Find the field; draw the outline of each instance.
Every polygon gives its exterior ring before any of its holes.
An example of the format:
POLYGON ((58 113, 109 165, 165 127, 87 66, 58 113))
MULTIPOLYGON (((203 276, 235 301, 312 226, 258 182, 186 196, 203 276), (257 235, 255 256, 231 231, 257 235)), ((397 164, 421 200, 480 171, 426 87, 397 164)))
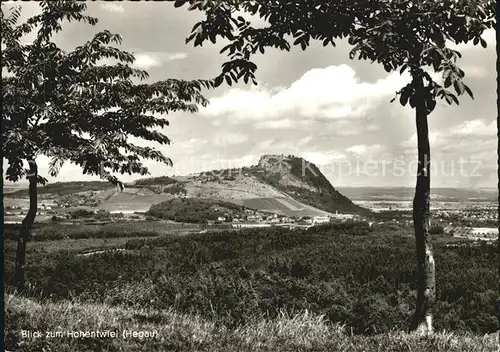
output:
MULTIPOLYGON (((414 195, 414 187, 389 187, 385 188, 377 187, 336 187, 343 194, 354 201, 361 200, 369 200, 373 201, 380 200, 391 201, 389 200, 411 201, 414 195)), ((497 202, 497 189, 487 189, 489 188, 479 189, 453 188, 432 188, 431 193, 431 201, 468 202, 472 200, 480 201, 480 200, 497 202)))
MULTIPOLYGON (((39 350, 41 341, 21 341, 18 333, 21 326, 35 330, 55 330, 59 326, 87 329, 156 329, 164 340, 80 339, 43 340, 45 345, 61 351, 74 350, 223 350, 275 350, 288 351, 308 348, 320 351, 476 351, 494 351, 494 337, 480 337, 498 330, 496 300, 498 296, 497 244, 476 245, 441 236, 435 238, 438 291, 435 324, 439 334, 427 341, 405 333, 414 303, 414 240, 405 229, 383 225, 370 228, 362 224, 327 225, 306 230, 267 229, 191 234, 180 226, 161 232, 160 222, 153 222, 143 232, 126 224, 109 224, 106 231, 93 229, 95 238, 38 241, 28 244, 27 278, 31 288, 22 296, 7 294, 6 298, 6 333, 9 337, 7 347, 17 351, 39 350), (85 257, 77 254, 104 248, 126 248, 125 252, 107 252, 85 257), (102 239, 103 233, 117 235, 102 239)), ((5 240, 6 279, 13 268, 14 241, 5 240)))
POLYGON ((166 194, 158 194, 146 188, 127 187, 121 192, 115 189, 111 189, 99 192, 95 197, 97 199, 102 203, 97 207, 100 209, 112 212, 122 212, 126 213, 139 212, 144 212, 148 210, 152 204, 157 204, 172 198, 172 195, 166 194))
POLYGON ((258 198, 250 199, 232 200, 233 203, 238 204, 251 209, 255 209, 264 212, 276 212, 277 214, 284 215, 291 217, 314 216, 324 216, 328 213, 296 201, 290 198, 279 197, 277 198, 258 198))
POLYGON ((281 351, 285 352, 310 350, 329 352, 333 351, 344 352, 486 352, 497 351, 498 339, 493 335, 483 337, 470 334, 439 333, 428 339, 402 332, 394 332, 372 336, 351 335, 347 328, 341 325, 330 325, 324 322, 324 317, 308 313, 292 316, 281 314, 276 319, 257 319, 234 330, 227 330, 220 327, 212 321, 204 319, 196 315, 181 314, 171 309, 155 311, 73 301, 66 301, 55 303, 25 298, 13 295, 5 295, 6 313, 6 347, 22 352, 30 352, 42 349, 61 352, 88 351, 162 351, 170 350, 183 351, 229 352, 249 351, 281 351), (21 323, 26 330, 37 331, 103 331, 109 330, 120 334, 124 331, 151 332, 158 334, 153 338, 94 338, 80 339, 64 337, 52 338, 26 339, 23 344, 18 344, 19 338, 15 333, 21 323))
POLYGON ((157 204, 172 198, 172 196, 165 194, 160 195, 158 194, 145 195, 129 193, 125 193, 115 192, 112 196, 103 202, 98 208, 112 212, 144 212, 148 210, 152 204, 157 204))
POLYGON ((253 176, 237 176, 236 174, 234 180, 229 181, 224 179, 216 181, 204 180, 199 180, 194 177, 177 178, 186 182, 185 186, 189 197, 194 197, 227 200, 234 199, 239 199, 277 197, 287 197, 283 193, 271 186, 262 182, 253 176))
MULTIPOLYGON (((156 236, 170 234, 181 234, 185 232, 195 231, 199 231, 199 226, 192 224, 185 224, 168 221, 157 220, 155 221, 130 221, 110 222, 99 224, 78 224, 66 223, 62 224, 57 222, 35 224, 33 231, 33 243, 40 241, 44 241, 58 239, 104 238, 127 238, 137 236, 156 236)), ((15 224, 7 224, 4 229, 6 238, 9 239, 16 235, 19 225, 15 224)))

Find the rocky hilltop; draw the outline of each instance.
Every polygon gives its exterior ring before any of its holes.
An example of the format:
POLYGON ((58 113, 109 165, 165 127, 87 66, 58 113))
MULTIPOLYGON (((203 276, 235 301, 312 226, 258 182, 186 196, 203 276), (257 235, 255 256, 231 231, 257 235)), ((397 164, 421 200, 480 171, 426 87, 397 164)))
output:
MULTIPOLYGON (((291 155, 262 155, 257 165, 240 168, 213 170, 194 175, 176 177, 170 178, 168 187, 182 189, 183 195, 187 197, 222 200, 231 202, 251 208, 296 216, 302 215, 306 216, 323 215, 334 212, 367 215, 370 211, 355 204, 349 199, 336 190, 322 173, 316 165, 302 158, 291 155)), ((158 187, 154 184, 164 178, 147 179, 152 187, 158 187)), ((144 181, 140 181, 136 183, 144 184, 144 181)))
POLYGON ((298 201, 328 212, 333 212, 366 214, 370 211, 355 204, 349 199, 336 190, 315 164, 308 161, 302 158, 291 155, 286 156, 282 155, 263 155, 260 159, 258 165, 252 168, 253 174, 260 178, 265 183, 270 184, 277 189, 298 201))
MULTIPOLYGON (((64 203, 74 204, 98 204, 99 208, 111 211, 145 211, 152 205, 179 197, 208 199, 231 202, 238 205, 253 209, 290 216, 320 216, 335 212, 353 214, 369 215, 370 211, 357 205, 336 190, 321 172, 316 165, 297 156, 263 155, 257 165, 247 167, 209 171, 191 175, 170 177, 166 176, 142 179, 126 185, 122 193, 107 182, 82 182, 54 183, 40 188, 39 194, 61 198, 64 203)), ((26 189, 9 195, 11 197, 27 197, 26 189)))

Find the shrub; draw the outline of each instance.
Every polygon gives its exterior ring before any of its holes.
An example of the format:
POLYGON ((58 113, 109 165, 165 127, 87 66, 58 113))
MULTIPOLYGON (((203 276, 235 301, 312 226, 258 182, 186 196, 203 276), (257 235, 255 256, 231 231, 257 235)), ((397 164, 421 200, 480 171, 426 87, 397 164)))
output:
POLYGON ((90 210, 82 209, 77 209, 71 212, 70 211, 71 218, 75 219, 80 218, 88 218, 94 216, 94 212, 90 210))
POLYGON ((444 229, 443 226, 432 226, 430 230, 430 233, 433 235, 439 235, 444 233, 444 229))
POLYGON ((111 217, 111 215, 109 211, 103 210, 99 210, 95 213, 94 218, 97 220, 109 220, 111 217))
MULTIPOLYGON (((412 237, 385 229, 370 229, 364 223, 344 223, 291 231, 281 228, 251 229, 235 233, 230 231, 180 236, 169 235, 150 239, 135 239, 127 242, 125 252, 112 252, 79 258, 69 253, 44 255, 43 260, 32 258, 29 280, 46 295, 52 294, 62 298, 72 296, 115 304, 133 305, 155 309, 175 307, 178 311, 196 313, 208 318, 216 318, 227 326, 233 327, 248 321, 255 315, 275 317, 279 309, 289 312, 306 309, 318 314, 324 314, 328 321, 344 323, 352 327, 355 333, 379 333, 393 329, 407 327, 415 301, 415 289, 414 241, 412 237)), ((471 330, 480 333, 494 332, 498 327, 495 306, 498 279, 496 246, 488 244, 447 247, 437 240, 435 247, 435 257, 437 264, 437 310, 435 320, 437 329, 471 330)), ((113 227, 105 225, 91 236, 107 236, 113 227)), ((13 265, 6 254, 6 270, 13 265)))

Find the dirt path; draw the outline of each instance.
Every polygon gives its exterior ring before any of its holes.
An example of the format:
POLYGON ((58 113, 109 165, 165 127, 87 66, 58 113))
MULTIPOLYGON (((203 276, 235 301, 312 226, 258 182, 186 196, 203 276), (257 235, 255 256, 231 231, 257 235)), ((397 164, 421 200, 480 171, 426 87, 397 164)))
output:
POLYGON ((85 257, 97 254, 108 252, 121 251, 125 251, 125 249, 119 248, 117 249, 107 249, 94 251, 86 253, 82 253, 75 255, 78 256, 83 256, 85 257))

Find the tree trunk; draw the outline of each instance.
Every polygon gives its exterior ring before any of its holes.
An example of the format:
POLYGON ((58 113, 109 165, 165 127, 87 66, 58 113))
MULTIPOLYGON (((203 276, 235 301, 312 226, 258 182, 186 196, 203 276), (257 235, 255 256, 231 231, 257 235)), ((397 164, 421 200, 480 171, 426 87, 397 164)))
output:
POLYGON ((37 166, 34 160, 29 160, 29 172, 28 176, 29 184, 29 209, 25 217, 22 222, 19 236, 17 242, 16 258, 14 279, 16 288, 19 293, 23 291, 25 287, 25 268, 26 246, 27 243, 30 239, 31 232, 37 211, 37 183, 38 171, 37 166))
POLYGON ((416 244, 417 258, 417 300, 412 329, 417 330, 420 334, 432 333, 432 325, 433 311, 435 300, 435 266, 430 233, 430 150, 427 115, 425 103, 425 92, 422 77, 416 74, 413 78, 416 91, 416 121, 418 148, 418 156, 417 179, 415 195, 413 202, 413 218, 416 244))
MULTIPOLYGON (((1 134, 0 143, 1 147, 0 158, 0 167, 1 189, 1 211, 2 229, 6 228, 5 227, 4 206, 4 176, 3 172, 4 172, 3 166, 4 154, 4 124, 3 117, 0 121, 0 136, 1 134)), ((4 230, 1 230, 1 239, 0 247, 3 254, 4 252, 4 248, 5 234, 4 230)), ((0 319, 0 323, 5 326, 5 313, 4 313, 0 319)), ((2 300, 0 307, 2 310, 2 312, 5 312, 5 305, 4 300, 2 300)), ((2 276, 3 282, 5 282, 5 269, 2 276)))
MULTIPOLYGON (((497 162, 498 200, 497 224, 499 233, 497 243, 498 249, 498 253, 500 253, 500 70, 499 72, 500 64, 500 57, 498 53, 500 52, 500 32, 497 27, 496 34, 497 63, 497 162)), ((499 262, 499 280, 498 284, 500 289, 500 259, 499 262)), ((500 326, 500 313, 497 317, 500 326)), ((497 303, 500 306, 500 297, 497 303)), ((500 331, 499 336, 500 338, 500 331)))

